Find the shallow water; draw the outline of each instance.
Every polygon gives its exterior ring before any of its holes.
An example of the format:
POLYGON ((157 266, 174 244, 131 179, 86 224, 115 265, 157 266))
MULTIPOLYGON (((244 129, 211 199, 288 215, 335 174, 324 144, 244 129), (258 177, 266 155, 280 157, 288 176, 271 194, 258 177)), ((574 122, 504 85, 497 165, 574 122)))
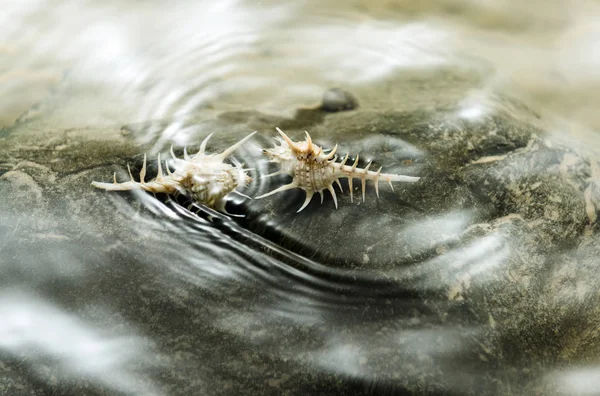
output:
POLYGON ((594 394, 599 386, 597 209, 600 205, 600 169, 594 159, 598 149, 599 61, 596 48, 598 4, 591 2, 405 2, 383 1, 204 2, 58 1, 8 1, 0 18, 0 142, 4 155, 0 162, 0 394, 78 394, 177 395, 202 394, 532 394, 594 394), (258 197, 287 179, 259 177, 274 169, 261 156, 261 147, 268 147, 277 126, 299 139, 305 128, 319 144, 362 156, 361 166, 372 160, 387 172, 423 176, 421 183, 380 186, 380 200, 370 185, 364 204, 355 183, 353 203, 343 182, 337 211, 328 195, 296 214, 305 197, 296 190, 261 201, 232 194, 228 208, 235 217, 145 193, 103 194, 89 186, 92 180, 109 181, 114 170, 125 181, 127 162, 138 173, 144 151, 153 159, 173 145, 180 156, 183 146, 197 147, 206 134, 217 131, 208 148, 216 153, 256 129, 260 133, 235 156, 254 170, 245 194, 258 197), (318 108, 325 90, 338 86, 358 97, 359 108, 330 114, 318 108))

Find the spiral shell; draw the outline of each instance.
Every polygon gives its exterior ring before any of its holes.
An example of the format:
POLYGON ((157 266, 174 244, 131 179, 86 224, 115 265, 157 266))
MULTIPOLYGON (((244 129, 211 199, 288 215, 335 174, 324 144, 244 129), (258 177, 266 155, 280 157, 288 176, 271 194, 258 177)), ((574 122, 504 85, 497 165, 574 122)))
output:
POLYGON ((380 180, 387 181, 393 190, 392 181, 409 182, 416 182, 421 178, 409 176, 381 173, 381 168, 376 172, 369 170, 371 162, 364 168, 357 168, 359 157, 357 156, 352 166, 346 164, 349 158, 348 154, 338 163, 336 154, 337 144, 329 153, 325 154, 323 148, 313 143, 310 134, 306 132, 306 141, 294 142, 280 129, 276 128, 281 136, 276 138, 277 143, 274 148, 262 150, 272 161, 280 164, 280 170, 267 176, 272 176, 278 174, 290 174, 293 178, 292 182, 255 198, 260 199, 282 191, 301 187, 306 193, 306 198, 303 204, 297 212, 302 211, 310 202, 314 194, 318 192, 321 196, 321 202, 323 202, 323 191, 328 190, 331 194, 337 210, 337 198, 333 185, 335 181, 342 192, 342 187, 339 181, 340 178, 348 178, 351 200, 353 202, 353 179, 357 178, 361 180, 363 202, 365 201, 366 181, 370 180, 374 181, 376 194, 379 198, 378 184, 380 180))
POLYGON ((163 175, 160 153, 158 157, 158 174, 153 180, 145 182, 146 170, 146 154, 140 174, 140 182, 135 181, 128 166, 130 181, 120 183, 116 182, 116 172, 113 177, 113 183, 92 182, 92 186, 109 191, 119 191, 139 189, 155 193, 163 193, 173 195, 183 194, 188 196, 194 201, 218 210, 225 212, 225 196, 240 187, 247 185, 252 180, 240 164, 232 165, 223 161, 253 136, 257 132, 254 132, 219 154, 205 154, 206 146, 208 141, 213 134, 208 135, 201 144, 198 153, 190 157, 185 148, 183 159, 177 158, 171 146, 172 163, 175 169, 171 171, 168 162, 166 168, 167 175, 163 175))

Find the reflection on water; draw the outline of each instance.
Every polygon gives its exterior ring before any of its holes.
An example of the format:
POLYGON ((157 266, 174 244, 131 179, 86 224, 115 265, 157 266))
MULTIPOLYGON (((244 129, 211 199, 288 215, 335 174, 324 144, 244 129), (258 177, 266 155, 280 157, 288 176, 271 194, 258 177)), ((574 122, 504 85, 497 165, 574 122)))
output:
POLYGON ((118 394, 372 394, 409 390, 425 393, 519 393, 523 389, 587 394, 596 389, 598 342, 595 216, 600 198, 598 164, 578 156, 576 149, 597 150, 598 103, 597 4, 585 1, 518 4, 501 0, 476 3, 453 0, 437 2, 351 1, 221 2, 47 1, 8 1, 0 17, 0 142, 6 149, 0 167, 0 393, 118 394), (247 194, 255 197, 283 179, 260 179, 270 168, 260 154, 274 128, 288 122, 294 134, 307 127, 318 142, 384 166, 385 171, 423 175, 424 184, 381 188, 379 201, 370 185, 365 203, 349 200, 347 182, 337 211, 329 200, 311 202, 305 214, 294 216, 298 195, 288 192, 265 202, 233 196, 228 209, 247 216, 235 219, 202 207, 189 211, 182 202, 144 193, 98 194, 88 183, 124 171, 127 161, 139 168, 141 153, 165 153, 169 146, 195 145, 215 129, 215 152, 257 128, 261 133, 239 153, 238 160, 255 169, 247 194), (315 109, 324 90, 342 85, 358 97, 361 111, 326 117, 315 109), (551 128, 543 139, 537 129, 521 137, 522 126, 485 124, 500 114, 551 128), (569 209, 573 227, 562 227, 563 207, 569 209), (575 151, 554 153, 557 138, 575 151), (506 99, 505 94, 523 99, 535 112, 506 99), (495 182, 507 188, 487 195, 495 182), (532 203, 520 212, 513 209, 521 202, 532 203), (560 177, 573 189, 561 190, 560 177), (585 197, 582 204, 573 197, 576 191, 585 197))
POLYGON ((134 360, 144 359, 147 351, 143 340, 136 336, 116 335, 107 329, 98 329, 84 323, 31 293, 5 291, 0 298, 0 316, 2 320, 0 327, 0 348, 5 356, 27 363, 27 370, 31 370, 44 381, 48 381, 56 386, 57 382, 73 380, 81 377, 89 379, 91 383, 109 390, 129 394, 139 393, 148 394, 156 394, 151 380, 141 373, 136 373, 132 366, 134 360))

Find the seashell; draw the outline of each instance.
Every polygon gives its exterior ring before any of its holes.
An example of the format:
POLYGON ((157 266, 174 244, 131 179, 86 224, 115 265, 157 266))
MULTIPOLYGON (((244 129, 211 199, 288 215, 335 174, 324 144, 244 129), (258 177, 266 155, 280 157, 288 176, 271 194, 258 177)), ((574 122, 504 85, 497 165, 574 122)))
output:
POLYGON ((251 178, 239 164, 232 165, 223 161, 256 133, 255 131, 221 153, 217 154, 205 154, 207 142, 213 134, 208 135, 201 144, 198 153, 192 156, 188 155, 187 151, 184 147, 184 159, 176 158, 171 145, 172 163, 175 169, 171 171, 169 163, 165 161, 167 175, 163 175, 160 154, 158 156, 158 174, 152 181, 145 181, 146 169, 146 154, 140 174, 140 182, 135 181, 128 164, 128 169, 131 180, 126 182, 118 183, 114 174, 112 183, 92 182, 92 186, 109 191, 119 191, 141 189, 149 192, 173 195, 185 194, 193 200, 220 211, 225 212, 225 196, 250 182, 251 178))
POLYGON ((262 151, 274 162, 279 163, 281 167, 279 171, 266 176, 271 176, 279 174, 290 174, 293 178, 292 182, 255 198, 260 199, 282 191, 301 187, 306 193, 306 198, 303 204, 297 212, 302 211, 309 203, 315 193, 319 192, 323 203, 323 191, 328 190, 331 194, 337 210, 337 198, 333 185, 334 181, 343 191, 339 178, 347 178, 350 191, 351 202, 353 202, 353 178, 361 179, 363 203, 365 201, 366 181, 370 180, 374 181, 377 197, 379 197, 379 191, 378 184, 380 180, 387 181, 393 190, 392 181, 407 182, 416 182, 421 178, 394 174, 381 173, 381 168, 376 172, 369 170, 371 163, 370 161, 365 168, 357 168, 359 158, 358 155, 352 165, 346 165, 349 158, 348 154, 338 163, 336 153, 338 145, 326 154, 323 148, 313 143, 310 136, 306 131, 306 141, 294 142, 280 129, 276 128, 281 136, 274 139, 280 144, 262 151))

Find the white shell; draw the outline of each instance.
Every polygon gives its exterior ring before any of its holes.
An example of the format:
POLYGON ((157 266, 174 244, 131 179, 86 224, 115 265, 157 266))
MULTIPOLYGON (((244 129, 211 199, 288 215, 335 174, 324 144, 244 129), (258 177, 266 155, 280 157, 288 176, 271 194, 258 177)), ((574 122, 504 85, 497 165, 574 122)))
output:
POLYGON ((298 211, 299 212, 307 206, 316 192, 320 193, 323 203, 323 192, 326 188, 331 194, 337 209, 337 197, 332 183, 337 182, 341 192, 342 188, 338 178, 348 178, 351 200, 353 200, 352 182, 354 178, 361 178, 363 203, 365 199, 366 180, 374 180, 377 197, 379 197, 378 182, 382 180, 387 181, 393 189, 392 181, 411 182, 419 181, 419 177, 406 176, 402 175, 381 173, 381 167, 377 172, 369 171, 370 163, 363 169, 357 168, 358 155, 352 166, 346 165, 349 155, 345 156, 341 163, 336 162, 337 144, 328 154, 324 153, 322 148, 312 143, 310 135, 306 131, 306 141, 294 142, 284 132, 277 128, 277 130, 281 136, 276 138, 279 145, 262 151, 273 160, 281 165, 280 170, 268 176, 284 173, 289 174, 293 177, 292 182, 255 198, 259 199, 283 191, 296 188, 302 188, 306 193, 305 201, 298 211))
POLYGON ((156 193, 175 194, 184 194, 190 196, 194 201, 225 212, 225 196, 239 187, 244 186, 252 180, 240 165, 234 166, 223 161, 244 143, 252 137, 256 132, 254 132, 219 154, 205 154, 206 145, 212 134, 206 137, 201 144, 199 152, 191 158, 184 148, 184 158, 180 159, 175 156, 171 146, 171 153, 175 170, 171 172, 167 163, 167 175, 163 175, 160 154, 158 156, 158 173, 156 178, 150 181, 145 182, 146 168, 146 155, 140 174, 140 181, 136 183, 128 167, 131 180, 123 183, 117 183, 115 174, 112 183, 91 182, 93 186, 109 191, 118 191, 138 189, 156 193))

